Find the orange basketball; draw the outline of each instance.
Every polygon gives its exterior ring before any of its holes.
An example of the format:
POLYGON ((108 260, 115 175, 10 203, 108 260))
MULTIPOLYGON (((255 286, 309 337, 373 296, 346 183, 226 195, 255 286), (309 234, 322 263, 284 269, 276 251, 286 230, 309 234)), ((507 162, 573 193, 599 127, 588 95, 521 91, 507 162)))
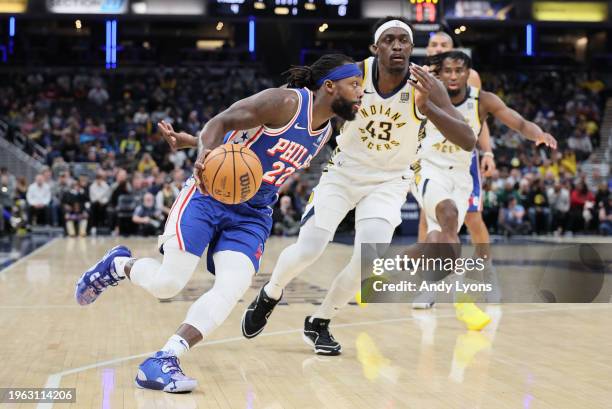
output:
POLYGON ((204 162, 204 170, 201 176, 208 193, 217 200, 225 204, 239 204, 251 199, 260 188, 263 172, 261 163, 255 153, 247 147, 236 144, 229 143, 217 147, 208 154, 204 162))

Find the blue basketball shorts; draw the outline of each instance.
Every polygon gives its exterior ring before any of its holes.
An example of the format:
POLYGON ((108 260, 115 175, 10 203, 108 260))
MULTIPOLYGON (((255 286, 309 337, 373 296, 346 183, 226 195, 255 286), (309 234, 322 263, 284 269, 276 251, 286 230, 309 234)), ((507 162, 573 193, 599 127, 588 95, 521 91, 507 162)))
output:
POLYGON ((271 207, 254 207, 246 203, 235 205, 227 205, 220 202, 207 195, 202 195, 197 188, 195 178, 188 179, 172 207, 166 223, 163 235, 159 237, 158 246, 163 253, 163 243, 171 239, 177 239, 179 249, 200 257, 208 245, 207 260, 207 266, 209 271, 214 274, 214 264, 212 256, 219 251, 235 251, 245 254, 252 262, 257 273, 260 261, 263 254, 265 243, 271 232, 273 222, 271 207))
POLYGON ((470 174, 472 179, 473 185, 472 192, 470 196, 469 201, 467 212, 478 212, 482 211, 481 194, 481 178, 479 164, 479 154, 475 149, 472 155, 472 161, 470 167, 470 174))

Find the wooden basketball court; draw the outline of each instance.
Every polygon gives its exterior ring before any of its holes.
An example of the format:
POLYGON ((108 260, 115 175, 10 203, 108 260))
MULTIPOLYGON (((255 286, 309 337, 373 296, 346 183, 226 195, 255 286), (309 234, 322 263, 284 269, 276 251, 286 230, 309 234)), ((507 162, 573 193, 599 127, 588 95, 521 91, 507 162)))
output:
POLYGON ((406 304, 350 305, 332 322, 333 334, 344 346, 340 357, 319 357, 300 339, 304 319, 322 299, 335 273, 348 261, 352 247, 332 243, 321 259, 287 289, 284 305, 278 306, 263 334, 251 341, 243 338, 239 327, 242 311, 268 277, 280 250, 293 240, 273 237, 268 243, 261 270, 244 299, 215 334, 182 358, 184 372, 200 381, 198 389, 192 394, 176 395, 137 389, 133 382, 138 364, 149 354, 160 348, 181 322, 192 300, 210 286, 213 278, 201 266, 186 289, 174 301, 162 303, 127 281, 108 291, 93 306, 79 307, 74 300, 74 284, 82 272, 99 259, 108 248, 121 242, 131 247, 136 256, 157 256, 154 239, 89 238, 85 239, 57 239, 0 272, 0 331, 1 347, 0 387, 75 387, 76 404, 0 404, 0 408, 178 408, 352 408, 551 408, 612 408, 612 307, 608 304, 510 304, 486 307, 494 321, 481 333, 467 331, 454 317, 453 305, 442 304, 430 311, 414 311, 406 304))

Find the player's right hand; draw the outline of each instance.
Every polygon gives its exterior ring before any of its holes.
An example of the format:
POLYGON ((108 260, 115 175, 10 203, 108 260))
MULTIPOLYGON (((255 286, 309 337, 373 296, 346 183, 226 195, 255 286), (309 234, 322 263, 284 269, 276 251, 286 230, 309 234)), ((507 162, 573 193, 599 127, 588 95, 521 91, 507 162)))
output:
POLYGON ((496 165, 494 159, 490 156, 483 156, 481 160, 481 173, 486 177, 490 177, 496 169, 496 165))
POLYGON ((162 120, 157 125, 160 131, 162 136, 170 146, 173 151, 186 148, 197 147, 197 138, 184 132, 178 132, 174 131, 172 125, 162 120))
POLYGON ((194 170, 193 174, 196 181, 197 188, 202 194, 206 195, 208 194, 203 180, 203 174, 205 166, 204 164, 206 157, 211 151, 210 149, 204 149, 198 156, 194 164, 194 170))
POLYGON ((553 149, 557 149, 557 142, 555 138, 550 134, 545 132, 541 132, 536 136, 535 140, 536 146, 538 146, 542 144, 553 149))

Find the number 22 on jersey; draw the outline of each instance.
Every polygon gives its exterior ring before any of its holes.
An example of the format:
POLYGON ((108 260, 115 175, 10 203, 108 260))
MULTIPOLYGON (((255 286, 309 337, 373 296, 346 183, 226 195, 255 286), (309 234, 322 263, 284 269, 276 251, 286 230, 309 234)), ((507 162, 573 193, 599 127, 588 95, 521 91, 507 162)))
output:
POLYGON ((276 187, 281 186, 288 177, 297 170, 293 167, 287 167, 282 161, 278 161, 272 164, 274 169, 267 172, 262 176, 262 181, 266 183, 275 185, 276 187))

